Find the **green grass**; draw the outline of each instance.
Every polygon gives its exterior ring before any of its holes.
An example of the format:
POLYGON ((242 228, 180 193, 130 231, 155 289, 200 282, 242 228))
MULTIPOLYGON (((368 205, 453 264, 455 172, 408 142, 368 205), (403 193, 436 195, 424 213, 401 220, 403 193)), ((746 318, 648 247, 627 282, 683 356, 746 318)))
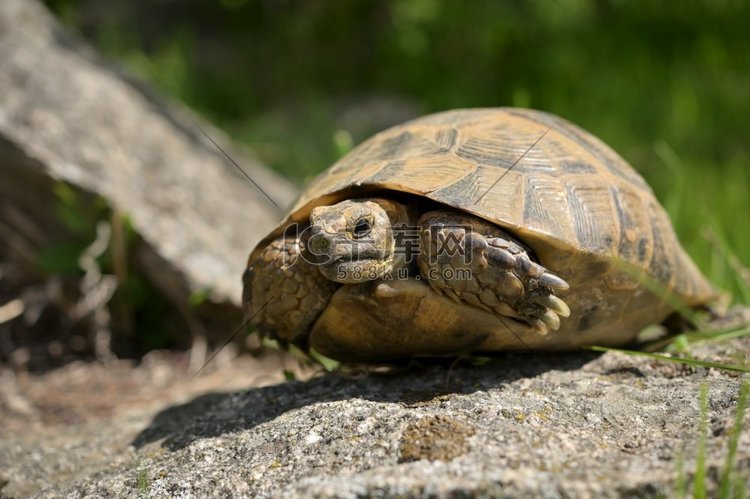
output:
MULTIPOLYGON (((685 470, 685 460, 681 453, 677 456, 676 467, 676 477, 674 485, 674 497, 685 498, 689 496, 688 492, 692 484, 692 498, 697 499, 703 499, 708 496, 709 488, 707 482, 708 468, 706 455, 709 438, 708 434, 710 417, 709 388, 708 383, 703 383, 700 388, 699 399, 700 412, 699 433, 695 451, 696 460, 691 485, 685 470)), ((720 499, 739 498, 746 497, 745 483, 746 475, 740 472, 737 468, 739 464, 736 460, 739 440, 744 427, 744 421, 750 393, 750 381, 745 380, 740 384, 735 412, 734 423, 729 433, 725 457, 723 466, 718 477, 718 490, 714 491, 711 497, 716 497, 720 499)))
POLYGON ((141 497, 147 497, 151 486, 151 482, 146 468, 139 468, 137 471, 136 482, 136 487, 140 498, 141 497))
POLYGON ((750 383, 746 379, 741 386, 738 398, 734 425, 730 434, 727 453, 724 467, 721 474, 720 483, 720 490, 719 497, 723 499, 731 496, 734 491, 734 497, 744 497, 746 494, 744 478, 741 474, 736 472, 736 458, 739 441, 743 428, 746 410, 750 393, 750 383))

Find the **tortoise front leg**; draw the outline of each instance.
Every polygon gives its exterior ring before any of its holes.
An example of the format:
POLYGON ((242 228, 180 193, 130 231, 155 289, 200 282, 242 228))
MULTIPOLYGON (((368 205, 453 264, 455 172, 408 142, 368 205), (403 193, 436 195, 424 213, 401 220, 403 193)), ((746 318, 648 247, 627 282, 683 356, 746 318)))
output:
POLYGON ((418 223, 421 230, 421 252, 418 260, 421 273, 435 290, 459 302, 465 302, 504 317, 508 317, 524 321, 543 334, 560 327, 560 318, 571 315, 568 306, 556 295, 568 289, 567 283, 530 258, 528 251, 518 242, 497 227, 479 218, 451 211, 434 211, 423 214, 418 223))
POLYGON ((325 307, 336 289, 337 285, 323 276, 317 267, 302 257, 301 252, 305 250, 297 238, 286 236, 272 241, 250 262, 243 276, 243 301, 246 313, 261 335, 277 340, 283 344, 293 343, 304 348, 306 344, 307 336, 314 322, 325 307))

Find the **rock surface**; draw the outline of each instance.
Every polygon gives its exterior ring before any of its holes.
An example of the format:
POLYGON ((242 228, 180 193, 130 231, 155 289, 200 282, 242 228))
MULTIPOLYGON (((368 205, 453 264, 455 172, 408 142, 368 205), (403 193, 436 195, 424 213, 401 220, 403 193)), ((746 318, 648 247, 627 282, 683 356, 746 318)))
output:
MULTIPOLYGON (((295 381, 261 388, 205 393, 181 404, 117 416, 109 421, 66 426, 67 431, 26 432, 1 439, 0 466, 8 495, 88 497, 118 496, 123 497, 281 497, 444 496, 573 497, 672 496, 682 489, 680 474, 691 489, 700 447, 700 390, 705 383, 709 390, 706 465, 709 494, 716 494, 732 436, 741 376, 730 371, 697 368, 610 352, 544 356, 515 354, 498 358, 483 367, 419 367, 365 376, 322 375, 306 382, 295 381), (61 472, 68 480, 54 481, 61 472)), ((746 339, 697 347, 692 355, 709 360, 748 362, 750 342, 746 339)), ((733 464, 735 486, 750 486, 750 432, 742 432, 733 464)))

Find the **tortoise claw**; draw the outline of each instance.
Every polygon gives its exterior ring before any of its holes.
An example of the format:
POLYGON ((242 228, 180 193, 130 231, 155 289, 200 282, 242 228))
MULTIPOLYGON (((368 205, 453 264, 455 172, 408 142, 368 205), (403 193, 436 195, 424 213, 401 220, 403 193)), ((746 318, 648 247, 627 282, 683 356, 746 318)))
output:
POLYGON ((570 317, 570 310, 566 303, 562 300, 556 296, 551 294, 549 295, 543 296, 537 299, 537 303, 553 311, 558 315, 562 317, 570 317))
POLYGON ((511 253, 506 250, 497 248, 490 246, 485 249, 484 253, 485 257, 490 264, 501 269, 510 269, 516 266, 516 258, 511 253))
POLYGON ((560 318, 555 312, 551 310, 547 310, 540 318, 551 330, 555 331, 559 329, 560 325, 560 318))
POLYGON ((547 336, 549 329, 546 323, 540 319, 535 318, 531 318, 527 320, 531 326, 535 329, 537 333, 543 336, 547 336))
POLYGON ((568 283, 559 277, 553 274, 546 272, 539 277, 537 281, 539 285, 544 286, 550 288, 555 292, 562 292, 567 291, 569 287, 568 283))

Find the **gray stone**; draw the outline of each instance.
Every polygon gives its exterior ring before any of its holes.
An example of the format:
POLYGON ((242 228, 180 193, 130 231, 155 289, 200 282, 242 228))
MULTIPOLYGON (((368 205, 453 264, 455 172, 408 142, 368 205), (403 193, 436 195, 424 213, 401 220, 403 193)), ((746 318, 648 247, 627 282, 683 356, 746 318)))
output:
MULTIPOLYGON (((155 497, 363 497, 434 497, 503 496, 577 497, 674 496, 680 489, 680 472, 691 487, 700 445, 700 388, 704 383, 710 388, 706 465, 709 494, 716 495, 726 459, 742 377, 731 371, 690 367, 611 352, 601 355, 590 353, 547 356, 517 354, 502 356, 481 367, 426 366, 364 376, 324 375, 311 380, 227 393, 212 392, 161 410, 150 420, 141 414, 142 427, 136 431, 133 416, 94 427, 64 443, 52 440, 49 447, 24 445, 16 438, 9 454, 7 442, 2 452, 14 467, 3 475, 12 494, 15 476, 29 476, 25 470, 33 462, 48 474, 56 471, 44 468, 45 454, 66 453, 74 463, 78 453, 101 449, 98 466, 80 467, 78 483, 71 488, 53 486, 34 492, 50 498, 64 493, 70 497, 134 496, 155 497)), ((749 339, 705 345, 692 351, 699 358, 728 362, 750 353, 749 339)), ((733 466, 743 487, 750 485, 750 433, 742 432, 733 466)))

